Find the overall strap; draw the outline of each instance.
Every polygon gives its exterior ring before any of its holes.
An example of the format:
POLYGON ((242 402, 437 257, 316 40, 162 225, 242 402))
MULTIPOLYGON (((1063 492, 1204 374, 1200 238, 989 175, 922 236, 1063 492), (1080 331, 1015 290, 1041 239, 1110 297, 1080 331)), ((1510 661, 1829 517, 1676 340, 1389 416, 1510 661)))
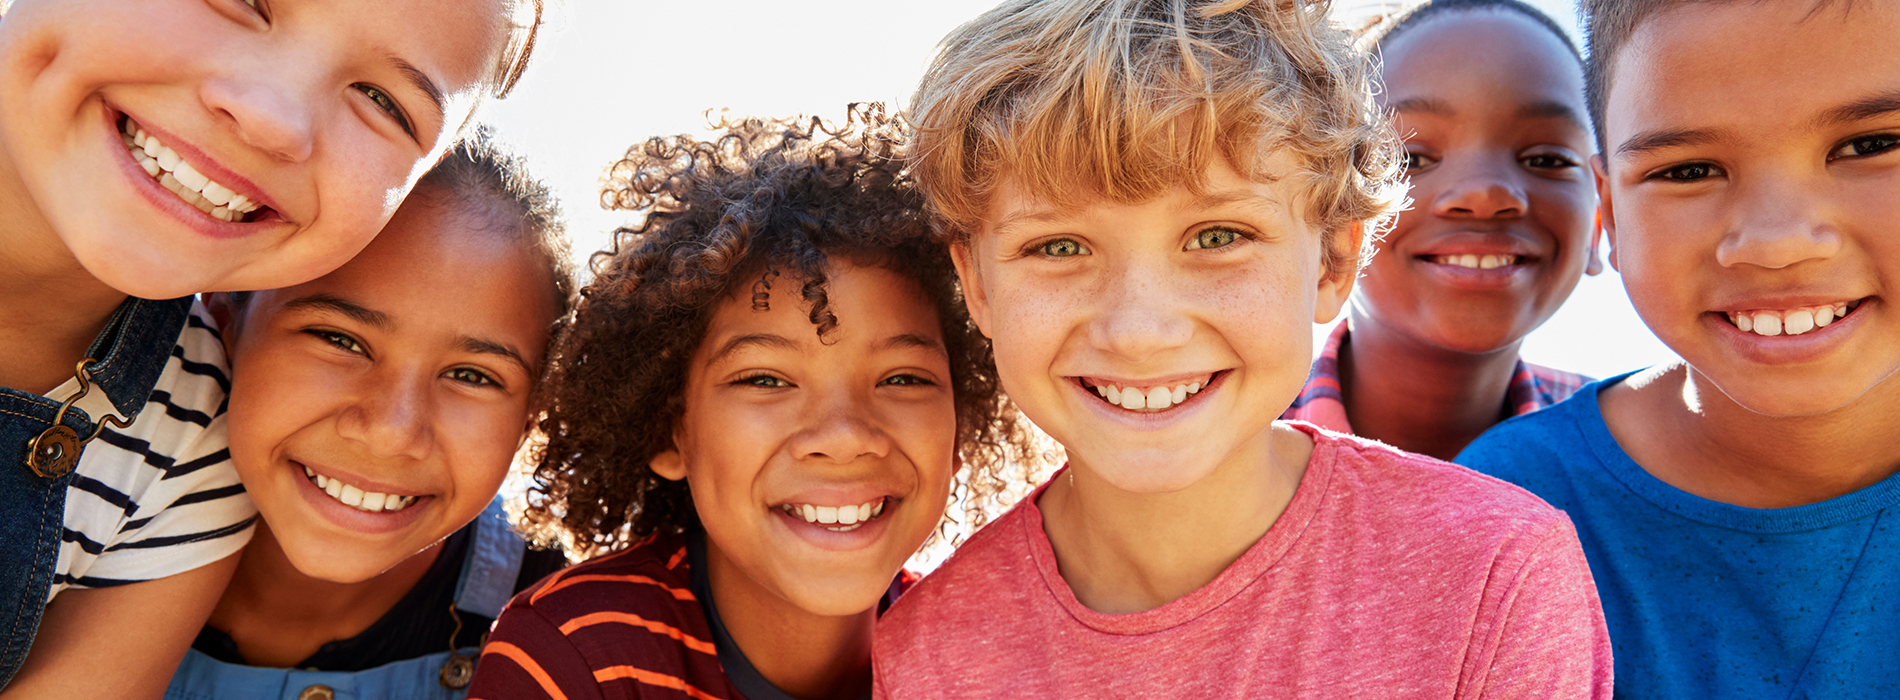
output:
POLYGON ((497 618, 514 594, 514 586, 520 572, 527 544, 510 526, 499 495, 477 516, 455 596, 457 609, 492 619, 497 618))

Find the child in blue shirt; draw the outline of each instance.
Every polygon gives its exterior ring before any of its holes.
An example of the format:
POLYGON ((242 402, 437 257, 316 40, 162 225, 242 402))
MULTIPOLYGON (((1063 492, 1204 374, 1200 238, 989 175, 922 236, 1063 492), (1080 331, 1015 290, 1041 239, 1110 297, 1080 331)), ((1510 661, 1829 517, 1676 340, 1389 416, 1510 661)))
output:
POLYGON ((1900 277, 1900 81, 1900 3, 1712 2, 1593 0, 1584 3, 1591 37, 1590 94, 1601 154, 1594 159, 1605 233, 1636 310, 1683 362, 1616 377, 1582 389, 1567 403, 1504 423, 1472 444, 1457 461, 1522 485, 1568 513, 1576 525, 1600 591, 1615 650, 1617 697, 1765 698, 1770 697, 1887 698, 1900 696, 1900 610, 1892 602, 1900 571, 1900 449, 1900 316, 1888 311, 1886 294, 1900 277))

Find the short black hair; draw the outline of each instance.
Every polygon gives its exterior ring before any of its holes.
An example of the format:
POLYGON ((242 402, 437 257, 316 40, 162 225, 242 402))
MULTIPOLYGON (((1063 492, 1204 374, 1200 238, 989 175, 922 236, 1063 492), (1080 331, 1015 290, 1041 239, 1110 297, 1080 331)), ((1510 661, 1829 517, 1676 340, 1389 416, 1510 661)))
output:
POLYGON ((1393 13, 1373 26, 1362 40, 1364 44, 1382 49, 1389 41, 1434 17, 1456 11, 1492 10, 1517 13, 1536 22, 1558 37, 1581 66, 1583 62, 1582 55, 1568 33, 1549 16, 1537 8, 1519 0, 1427 0, 1418 5, 1393 13))

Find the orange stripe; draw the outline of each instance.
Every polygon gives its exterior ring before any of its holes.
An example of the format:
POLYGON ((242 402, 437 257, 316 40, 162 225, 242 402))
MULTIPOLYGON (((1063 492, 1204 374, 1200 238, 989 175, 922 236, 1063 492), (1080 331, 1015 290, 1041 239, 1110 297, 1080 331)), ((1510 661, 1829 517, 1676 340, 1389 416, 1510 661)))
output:
POLYGON ((559 629, 565 635, 569 635, 578 629, 596 624, 621 623, 642 627, 652 632, 667 636, 680 642, 690 649, 715 656, 717 652, 714 645, 698 639, 678 629, 660 622, 647 620, 633 614, 609 611, 603 611, 589 614, 574 618, 561 625, 559 629))
POLYGON ((483 649, 481 656, 500 655, 513 661, 534 678, 544 692, 554 700, 568 700, 564 694, 540 665, 533 660, 527 653, 515 645, 505 642, 493 642, 483 649))
POLYGON ((668 560, 667 567, 669 570, 674 569, 687 555, 687 549, 683 546, 668 560))
POLYGON ((597 670, 593 673, 597 683, 620 679, 631 679, 645 684, 683 691, 690 697, 702 700, 722 700, 717 697, 704 692, 686 683, 683 679, 630 666, 622 665, 597 670))
POLYGON ((552 581, 534 594, 530 599, 531 604, 536 602, 555 591, 574 585, 587 582, 624 582, 650 584, 661 588, 680 601, 696 601, 690 590, 671 587, 649 577, 638 575, 620 575, 590 574, 572 576, 556 581, 552 581))

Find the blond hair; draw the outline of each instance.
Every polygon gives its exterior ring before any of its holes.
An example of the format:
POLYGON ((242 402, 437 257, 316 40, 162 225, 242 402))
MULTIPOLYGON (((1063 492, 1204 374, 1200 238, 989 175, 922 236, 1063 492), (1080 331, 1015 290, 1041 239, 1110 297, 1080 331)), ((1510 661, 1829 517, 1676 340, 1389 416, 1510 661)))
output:
POLYGON ((1270 149, 1289 148, 1302 162, 1309 200, 1307 218, 1324 232, 1327 269, 1340 272, 1360 263, 1359 251, 1339 250, 1333 236, 1352 222, 1365 222, 1376 236, 1403 200, 1398 140, 1373 98, 1368 58, 1327 18, 1328 0, 1008 0, 947 36, 912 101, 911 117, 917 131, 911 157, 915 175, 939 218, 939 231, 960 242, 977 229, 992 193, 1003 179, 1062 204, 1098 196, 1121 202, 1144 202, 1177 185, 1198 188, 1209 168, 1223 159, 1242 174, 1260 181, 1259 162, 1270 149))

